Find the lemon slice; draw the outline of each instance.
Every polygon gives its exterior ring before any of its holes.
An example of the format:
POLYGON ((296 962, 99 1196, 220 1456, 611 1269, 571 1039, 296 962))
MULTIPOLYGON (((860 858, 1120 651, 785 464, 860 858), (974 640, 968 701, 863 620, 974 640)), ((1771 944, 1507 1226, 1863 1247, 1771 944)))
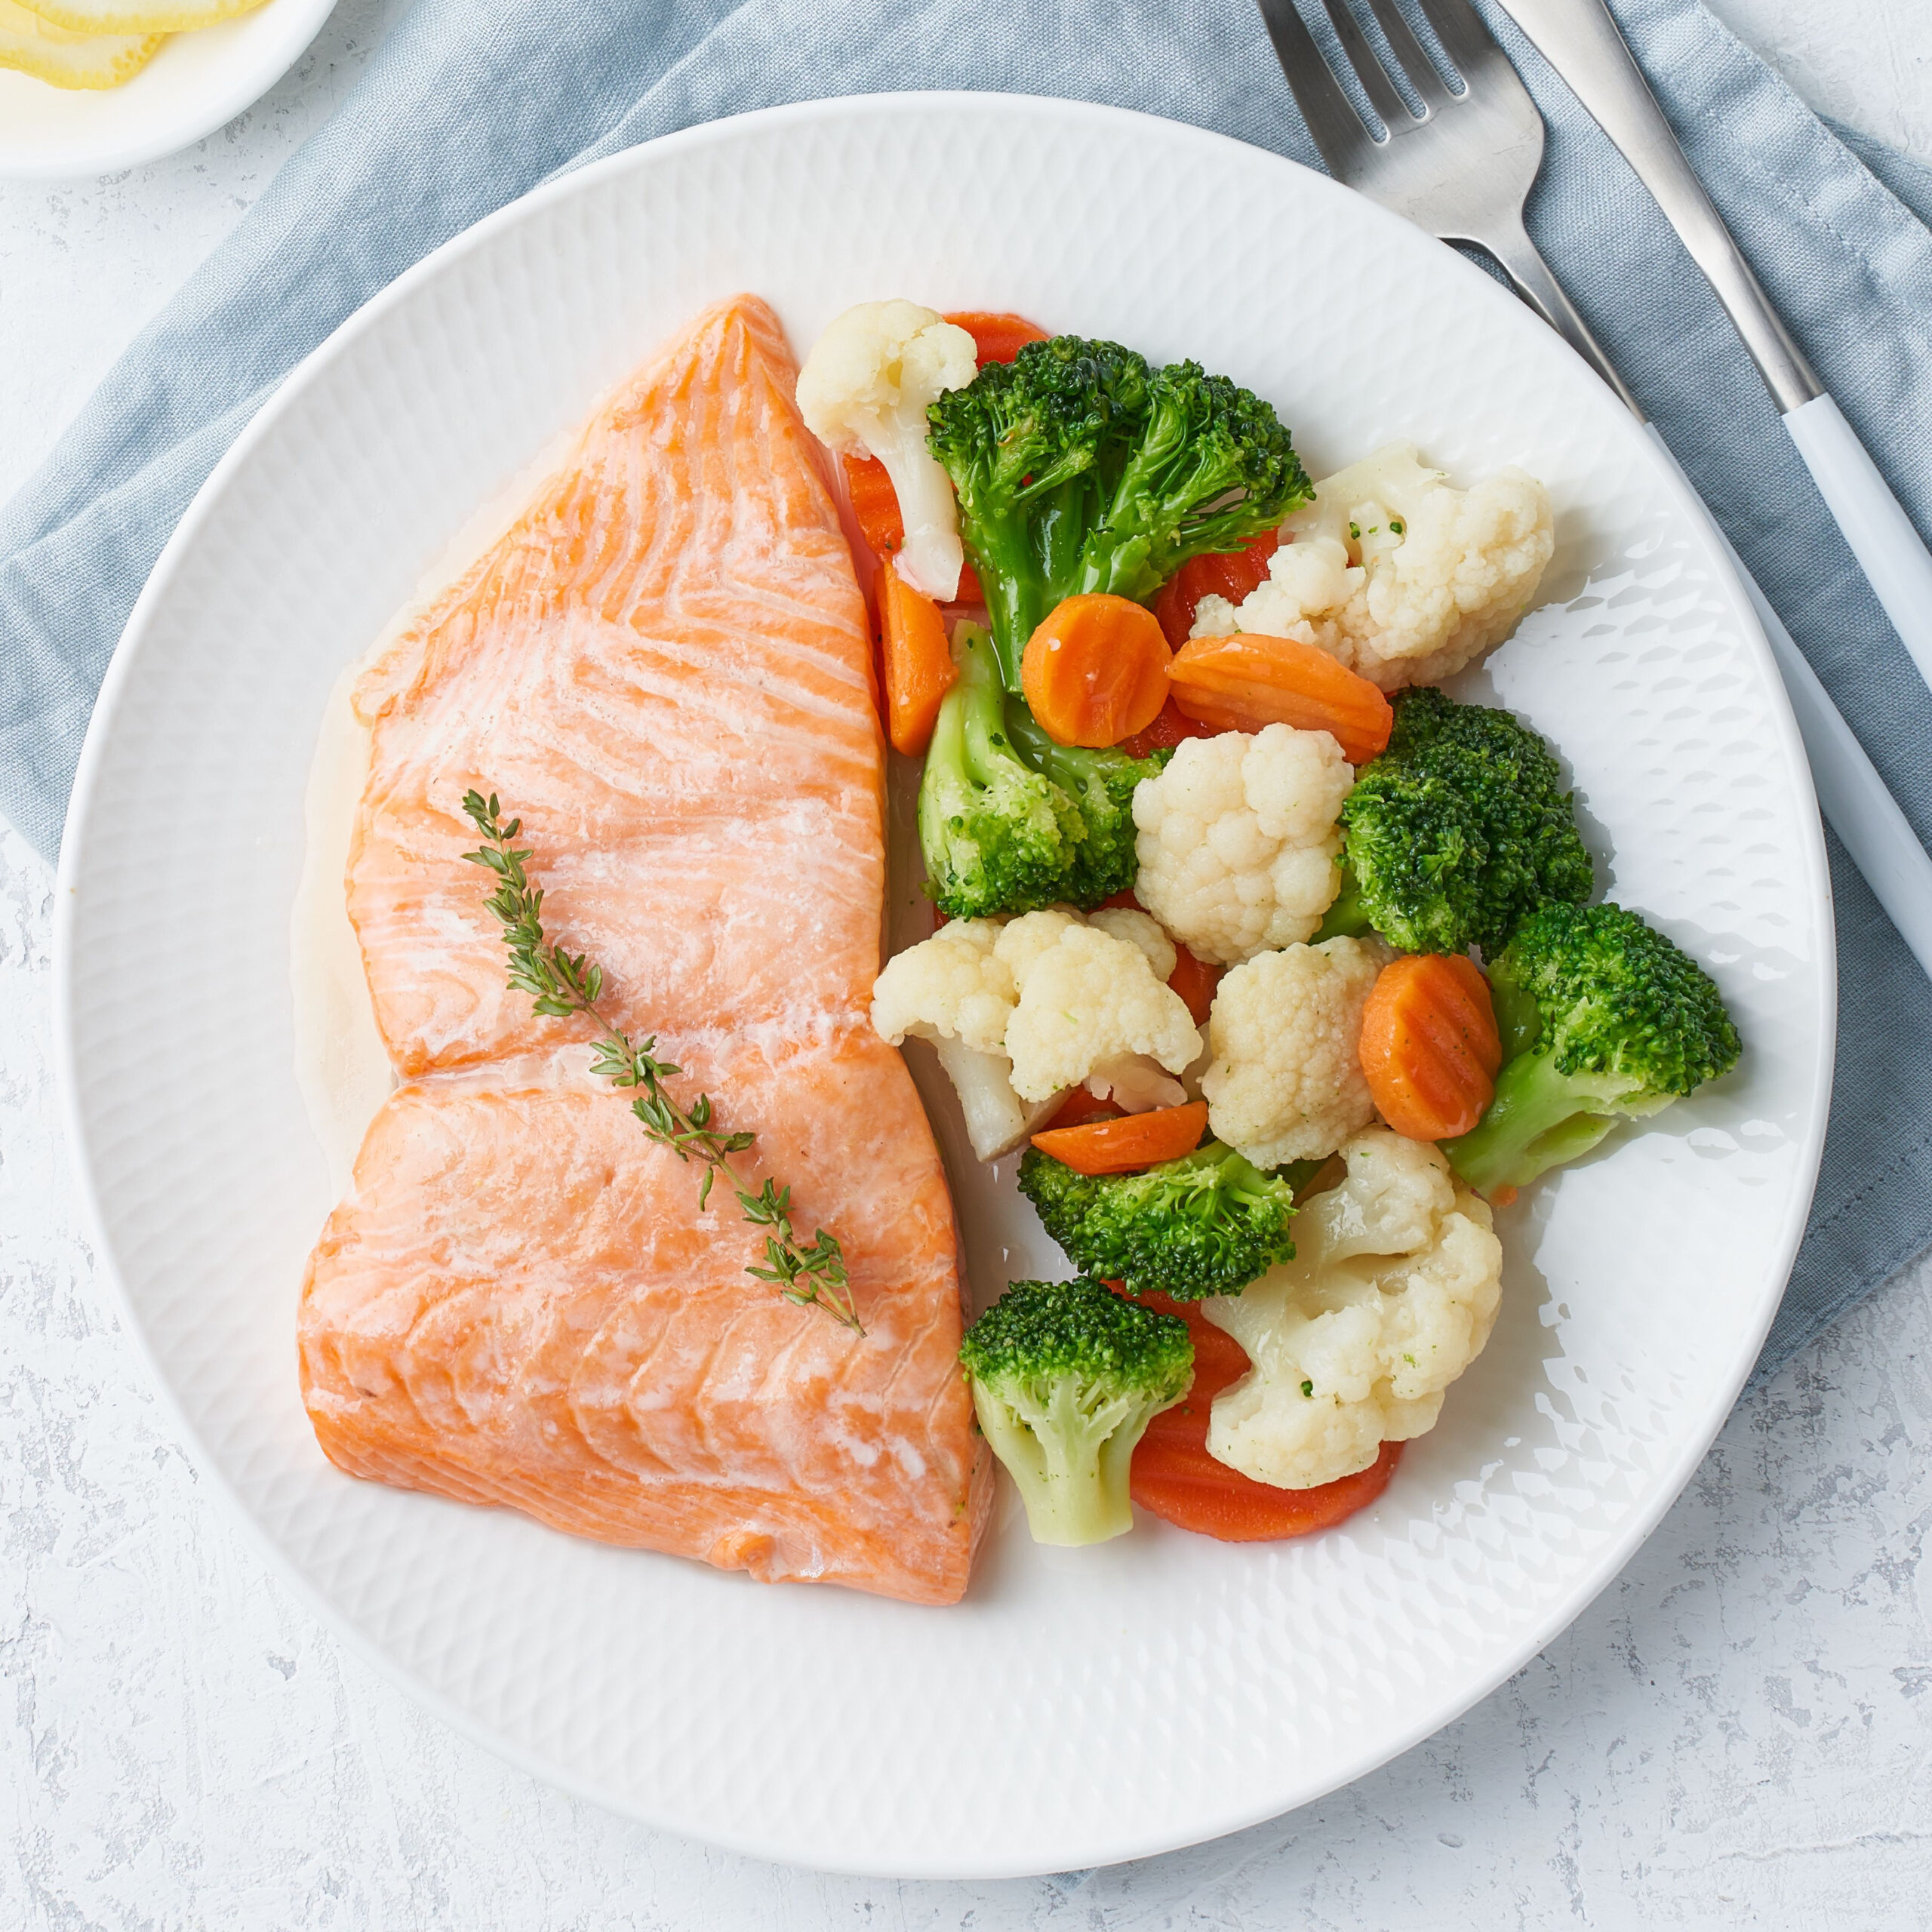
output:
POLYGON ((0 68, 15 69, 58 87, 72 89, 103 89, 118 85, 145 66, 165 36, 161 32, 103 33, 73 31, 8 0, 0 0, 0 68))
MULTIPOLYGON (((59 27, 75 32, 94 35, 138 35, 190 30, 215 24, 255 9, 264 0, 31 0, 31 11, 59 27)), ((8 11, 18 11, 10 2, 8 11)))

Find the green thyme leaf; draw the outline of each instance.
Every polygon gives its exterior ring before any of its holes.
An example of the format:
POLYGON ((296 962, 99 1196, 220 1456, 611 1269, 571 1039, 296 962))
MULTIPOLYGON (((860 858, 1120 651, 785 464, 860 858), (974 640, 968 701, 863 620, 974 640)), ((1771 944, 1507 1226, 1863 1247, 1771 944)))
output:
POLYGON ((509 959, 507 980, 511 989, 531 994, 536 1014, 547 1017, 588 1016, 601 1029, 591 1071, 618 1088, 640 1090, 631 1107, 648 1137, 688 1163, 696 1159, 703 1168, 697 1198, 702 1211, 718 1177, 730 1182, 745 1220, 766 1228, 765 1267, 747 1267, 747 1273, 780 1287, 785 1299, 800 1306, 816 1306, 857 1335, 864 1335, 839 1242, 821 1228, 810 1243, 801 1243, 791 1220, 791 1192, 768 1177, 755 1195, 740 1187, 727 1158, 752 1148, 756 1135, 750 1131, 721 1131, 710 1097, 700 1094, 688 1108, 679 1107, 665 1084, 681 1072, 677 1064, 655 1058, 655 1037, 637 1043, 612 1025, 597 1007, 605 985, 601 970, 583 953, 574 956, 546 938, 540 917, 544 892, 528 875, 531 851, 515 849, 521 820, 503 821, 498 798, 471 789, 463 798, 463 810, 487 843, 461 857, 491 871, 501 883, 485 903, 501 925, 509 959))

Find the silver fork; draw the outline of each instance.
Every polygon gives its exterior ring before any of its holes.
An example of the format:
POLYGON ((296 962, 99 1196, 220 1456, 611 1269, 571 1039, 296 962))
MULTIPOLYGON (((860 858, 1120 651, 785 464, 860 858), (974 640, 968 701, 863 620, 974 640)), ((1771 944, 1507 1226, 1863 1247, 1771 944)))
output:
MULTIPOLYGON (((1562 336, 1645 426, 1681 478, 1682 471, 1527 235, 1521 211, 1542 164, 1545 129, 1540 109, 1469 0, 1416 0, 1463 83, 1462 92, 1452 91, 1394 0, 1364 0, 1422 112, 1414 111, 1346 0, 1320 0, 1346 58, 1383 131, 1380 135, 1361 117, 1292 0, 1257 0, 1286 78, 1318 152, 1334 177, 1441 238, 1480 246, 1500 264, 1521 297, 1562 336)), ((1932 977, 1932 859, 1786 629, 1712 518, 1709 527, 1731 561, 1764 629, 1792 705, 1823 812, 1928 977, 1932 977)))
POLYGON ((1443 238, 1481 246, 1505 271, 1518 293, 1571 344, 1634 413, 1642 413, 1527 235, 1521 211, 1542 165, 1546 131, 1541 114, 1512 66, 1467 0, 1418 0, 1423 14, 1463 82, 1463 92, 1453 92, 1394 0, 1366 1, 1422 111, 1419 117, 1404 100, 1366 32, 1343 0, 1324 0, 1326 12, 1355 76, 1386 131, 1380 138, 1361 118, 1292 0, 1259 0, 1260 9, 1290 86, 1318 149, 1334 177, 1443 238))

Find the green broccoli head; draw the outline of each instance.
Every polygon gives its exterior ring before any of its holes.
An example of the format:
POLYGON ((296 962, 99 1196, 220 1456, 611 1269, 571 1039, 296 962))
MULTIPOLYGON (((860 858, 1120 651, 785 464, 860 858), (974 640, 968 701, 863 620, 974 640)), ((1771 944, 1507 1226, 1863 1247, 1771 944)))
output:
POLYGON ((1186 1323, 1115 1295, 1097 1281, 1081 1277, 1067 1282, 1017 1281, 966 1331, 960 1350, 982 1430, 1019 1487, 1036 1542, 1070 1546, 1104 1541, 1132 1527, 1128 1475, 1133 1452, 1152 1417, 1183 1398, 1192 1380, 1193 1346, 1186 1323))
POLYGON ((1192 556, 1236 549, 1310 497, 1312 488, 1286 430, 1271 406, 1222 376, 1211 375, 1191 361, 1168 365, 1155 374, 1148 386, 1146 408, 1118 474, 1083 543, 1075 592, 1105 592, 1146 602, 1192 556))
POLYGON ((1063 336, 1024 346, 1012 364, 988 364, 967 387, 943 395, 930 408, 928 445, 955 483, 963 540, 985 592, 1003 675, 1009 690, 1018 688, 1021 656, 1034 629, 1065 597, 1103 590, 1145 602, 1191 556, 1237 548, 1308 500, 1312 490, 1286 431, 1267 403, 1188 362, 1152 371, 1143 357, 1117 344, 1063 336))
POLYGON ((1500 949, 1524 916, 1547 903, 1581 903, 1594 888, 1592 864, 1574 826, 1571 795, 1561 789, 1560 769, 1543 740, 1504 710, 1456 703, 1432 688, 1416 688, 1395 695, 1394 727, 1388 749, 1364 767, 1340 814, 1345 832, 1343 888, 1322 928, 1321 937, 1376 930, 1404 951, 1445 952, 1500 949))
POLYGON ((1156 1290, 1179 1301, 1236 1294, 1278 1263, 1293 1257, 1294 1192, 1287 1181, 1257 1169, 1230 1148, 1212 1141, 1195 1153, 1137 1173, 1089 1177, 1033 1149, 1021 1159, 1018 1183, 1048 1232, 1077 1266, 1095 1277, 1121 1280, 1134 1294, 1156 1290))
POLYGON ((987 916, 1066 903, 1089 909, 1131 886, 1137 868, 1132 798, 1138 782, 1159 771, 1171 752, 1139 761, 1116 750, 1089 751, 1057 746, 1033 721, 1022 699, 1005 694, 989 640, 979 627, 961 625, 955 639, 961 677, 941 704, 918 793, 918 824, 931 893, 949 917, 987 916))
POLYGON ((1473 1131, 1442 1146, 1456 1171, 1479 1192, 1527 1184, 1540 1174, 1592 1149, 1621 1118, 1650 1115, 1731 1068, 1740 1055, 1741 1043, 1715 983, 1696 962, 1636 915, 1611 904, 1586 907, 1557 903, 1529 915, 1488 969, 1505 1060, 1491 1106, 1473 1131))

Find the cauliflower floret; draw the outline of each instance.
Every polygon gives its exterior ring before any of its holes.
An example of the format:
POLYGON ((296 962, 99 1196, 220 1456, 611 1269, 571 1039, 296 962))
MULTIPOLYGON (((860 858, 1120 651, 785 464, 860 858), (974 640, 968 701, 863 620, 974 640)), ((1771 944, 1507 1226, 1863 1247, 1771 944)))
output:
POLYGON ((1263 1483, 1294 1489, 1321 1485, 1368 1467, 1384 1441, 1408 1440, 1435 1426, 1446 1389, 1482 1351, 1494 1325, 1500 1301, 1501 1251, 1486 1203, 1457 1183, 1437 1148, 1377 1128, 1356 1137, 1342 1149, 1349 1171, 1343 1184, 1306 1202, 1295 1223, 1296 1254, 1234 1297, 1217 1297, 1201 1304, 1205 1317, 1236 1338, 1252 1359, 1251 1371, 1214 1399, 1207 1446, 1216 1458, 1263 1483))
POLYGON ((971 1144, 977 1158, 990 1160, 1018 1144, 1053 1111, 1053 1102, 1025 1106, 1014 1091, 1003 1039, 1017 997, 1011 971, 995 952, 1002 922, 982 919, 951 921, 931 937, 889 960, 875 983, 871 1017, 876 1031, 897 1045, 910 1035, 931 1041, 959 1100, 971 1144))
POLYGON ((1148 912, 1131 908, 1103 907, 1086 915, 1088 924, 1135 946, 1145 955, 1155 977, 1164 985, 1171 977, 1179 961, 1177 949, 1158 920, 1148 912))
POLYGON ((1173 1078, 1201 1055, 1201 1040, 1184 1003, 1156 974, 1174 971, 1175 951, 1149 915, 1125 909, 1085 916, 1058 909, 1013 918, 957 921, 888 961, 875 985, 872 1016, 875 1030, 896 1046, 910 1035, 933 1041, 958 1094, 976 1155, 995 1158, 1024 1138, 1069 1088, 1082 1082, 1132 1112, 1181 1102, 1186 1093, 1173 1078))
POLYGON ((1003 928, 997 919, 951 921, 928 939, 888 960, 875 984, 871 1015, 876 1031, 897 1045, 909 1034, 931 1039, 953 1038, 981 1052, 1000 1052, 1017 994, 1011 970, 995 950, 1003 928))
POLYGON ((1374 1107, 1359 1062, 1359 1041, 1363 1008, 1377 977, 1393 953, 1377 940, 1339 937, 1315 946, 1299 944, 1260 955, 1228 971, 1217 987, 1207 1028, 1211 1063, 1200 1082, 1214 1135, 1263 1169, 1330 1154, 1374 1119, 1374 1107))
POLYGON ((1518 468, 1506 468, 1463 491, 1420 463, 1413 444, 1392 444, 1317 485, 1314 500, 1282 526, 1291 538, 1271 558, 1270 577, 1238 607, 1217 596, 1202 598, 1192 629, 1197 637, 1245 631, 1316 645, 1386 691, 1438 681, 1463 669, 1506 636, 1528 607, 1554 548, 1552 512, 1545 486, 1518 468))
POLYGON ((1014 1088, 1022 1099, 1038 1099, 1081 1082, 1100 1066, 1129 1055, 1149 1057, 1172 1075, 1183 1072, 1201 1052, 1200 1035, 1183 1000, 1156 977, 1148 957, 1139 946, 1066 912, 1047 910, 1016 918, 1003 931, 995 950, 1012 972, 1019 998, 1005 1034, 1004 1048, 1014 1063, 1014 1088))
POLYGON ((808 429, 837 454, 871 456, 883 463, 893 482, 903 521, 905 537, 894 565, 906 583, 937 600, 950 600, 957 592, 963 558, 952 483, 927 446, 927 408, 941 393, 969 385, 977 373, 977 349, 972 335, 929 309, 900 300, 857 305, 834 318, 817 341, 798 375, 795 400, 808 429))
POLYGON ((1278 722, 1253 735, 1234 732, 1182 741, 1163 773, 1137 786, 1134 803, 1139 866, 1135 894, 1164 926, 1203 960, 1229 965, 1310 937, 1338 892, 1341 835, 1336 817, 1353 783, 1353 771, 1329 733, 1301 731, 1278 722))

